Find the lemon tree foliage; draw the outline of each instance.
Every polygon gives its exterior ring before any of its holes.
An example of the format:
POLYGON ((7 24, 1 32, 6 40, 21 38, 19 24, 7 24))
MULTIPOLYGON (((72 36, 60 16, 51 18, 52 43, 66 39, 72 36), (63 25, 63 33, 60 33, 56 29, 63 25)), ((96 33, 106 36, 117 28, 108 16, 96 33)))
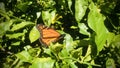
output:
POLYGON ((119 68, 120 66, 120 7, 119 9, 120 4, 119 0, 1 0, 0 3, 0 67, 3 68, 94 68, 98 67, 103 68, 119 68), (65 34, 64 38, 63 38, 59 40, 55 43, 51 43, 49 47, 46 47, 39 42, 39 37, 41 36, 39 32, 36 28, 37 23, 38 24, 43 24, 49 27, 52 27, 62 34, 65 34))

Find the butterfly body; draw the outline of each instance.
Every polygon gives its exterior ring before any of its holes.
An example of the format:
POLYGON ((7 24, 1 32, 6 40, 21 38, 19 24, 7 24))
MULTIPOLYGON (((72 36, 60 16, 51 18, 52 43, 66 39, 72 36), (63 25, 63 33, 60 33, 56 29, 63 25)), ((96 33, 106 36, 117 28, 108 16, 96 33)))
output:
POLYGON ((62 38, 64 36, 62 35, 58 32, 52 28, 44 26, 45 25, 39 24, 37 26, 38 31, 39 29, 40 35, 40 39, 39 39, 41 43, 42 44, 48 46, 49 46, 51 42, 55 42, 62 38))

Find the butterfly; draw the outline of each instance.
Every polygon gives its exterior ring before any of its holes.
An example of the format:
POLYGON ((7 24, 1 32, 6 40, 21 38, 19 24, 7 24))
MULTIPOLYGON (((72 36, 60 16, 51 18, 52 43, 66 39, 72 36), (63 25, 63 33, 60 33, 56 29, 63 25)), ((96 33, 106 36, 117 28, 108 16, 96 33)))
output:
POLYGON ((37 27, 37 28, 40 33, 40 38, 39 39, 40 43, 48 47, 52 41, 54 44, 54 42, 58 42, 57 41, 65 36, 64 34, 61 34, 52 28, 46 26, 42 24, 38 24, 37 27))

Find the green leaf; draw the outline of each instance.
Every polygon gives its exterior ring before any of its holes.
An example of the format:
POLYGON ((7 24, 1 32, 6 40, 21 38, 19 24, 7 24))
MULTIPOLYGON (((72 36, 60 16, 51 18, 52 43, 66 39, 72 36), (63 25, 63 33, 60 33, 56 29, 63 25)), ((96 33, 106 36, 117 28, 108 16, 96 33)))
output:
POLYGON ((71 13, 73 14, 72 9, 71 11, 72 4, 72 0, 68 0, 68 6, 71 13))
POLYGON ((54 64, 55 61, 48 57, 49 58, 38 58, 34 59, 32 65, 31 64, 30 68, 53 68, 54 64))
POLYGON ((77 29, 79 27, 75 26, 71 26, 70 28, 73 29, 77 29))
POLYGON ((49 11, 42 11, 42 18, 45 25, 50 26, 52 22, 53 19, 55 18, 56 10, 51 11, 47 10, 49 11))
POLYGON ((116 2, 115 0, 111 1, 105 1, 107 2, 103 4, 102 2, 100 7, 102 10, 102 11, 108 14, 112 14, 111 13, 114 9, 116 5, 115 1, 116 2))
POLYGON ((59 54, 59 56, 64 57, 69 57, 69 53, 66 49, 62 49, 62 50, 59 54))
POLYGON ((55 66, 56 68, 60 68, 60 67, 58 62, 55 62, 55 66))
POLYGON ((62 49, 63 47, 64 46, 58 43, 54 44, 56 45, 50 45, 50 48, 52 52, 58 54, 62 49))
POLYGON ((48 48, 43 48, 44 52, 45 53, 51 56, 52 56, 50 48, 46 49, 48 48))
POLYGON ((32 58, 28 52, 27 51, 23 51, 21 52, 16 54, 17 58, 18 58, 23 61, 25 62, 29 62, 33 59, 32 58))
POLYGON ((91 55, 91 47, 93 46, 89 45, 87 51, 85 55, 82 59, 82 61, 86 61, 84 62, 89 61, 92 59, 90 53, 91 55))
POLYGON ((6 34, 7 37, 9 37, 9 39, 17 38, 25 35, 23 34, 25 33, 16 33, 14 34, 6 34))
POLYGON ((118 47, 119 49, 120 47, 120 34, 118 35, 116 35, 113 40, 112 43, 114 45, 118 47))
POLYGON ((11 19, 11 20, 5 22, 1 22, 0 25, 0 36, 4 35, 6 31, 10 30, 10 27, 13 23, 15 19, 11 19))
POLYGON ((106 62, 106 68, 116 68, 115 62, 114 59, 110 58, 108 58, 106 62))
POLYGON ((87 0, 75 0, 75 18, 78 23, 79 23, 85 14, 87 7, 87 0))
POLYGON ((62 67, 62 68, 66 68, 66 64, 68 68, 69 65, 71 68, 77 68, 77 65, 76 67, 75 62, 73 62, 72 58, 69 52, 65 49, 63 49, 59 54, 59 56, 62 60, 64 63, 62 67))
POLYGON ((69 51, 73 49, 73 38, 68 34, 66 34, 64 38, 65 39, 64 43, 66 47, 67 51, 69 51))
POLYGON ((41 50, 38 46, 38 49, 37 47, 35 48, 31 48, 27 49, 29 53, 32 57, 36 57, 40 55, 41 50))
POLYGON ((98 52, 101 51, 107 39, 108 34, 107 36, 108 32, 104 24, 105 17, 100 13, 100 9, 97 8, 97 6, 95 6, 92 2, 89 7, 90 9, 90 11, 88 15, 88 26, 94 31, 95 31, 96 34, 95 39, 95 43, 97 44, 98 52))
POLYGON ((115 35, 114 33, 109 32, 108 35, 107 41, 107 45, 109 45, 113 42, 115 35))
POLYGON ((38 12, 36 13, 37 19, 41 16, 41 12, 38 12))
POLYGON ((85 35, 91 36, 89 35, 91 34, 87 31, 88 29, 88 27, 83 23, 78 23, 78 28, 79 26, 80 30, 79 32, 85 35))
POLYGON ((25 27, 25 26, 29 25, 33 25, 34 23, 26 21, 22 22, 13 26, 11 30, 12 31, 18 30, 25 27))
POLYGON ((0 2, 0 10, 3 10, 3 12, 6 12, 5 8, 5 4, 2 2, 0 2))
POLYGON ((0 2, 0 15, 1 15, 7 19, 7 20, 11 20, 10 19, 5 9, 5 4, 2 2, 0 2))
POLYGON ((20 41, 16 41, 18 42, 12 42, 11 46, 12 45, 16 46, 20 45, 20 41))
POLYGON ((30 4, 32 4, 32 2, 23 2, 25 3, 21 3, 16 6, 16 7, 22 11, 22 12, 26 12, 30 4))
POLYGON ((74 62, 70 62, 70 67, 73 68, 78 68, 78 67, 74 62))
POLYGON ((4 23, 0 23, 0 36, 2 36, 6 31, 10 29, 10 23, 8 22, 2 22, 4 23))
POLYGON ((30 32, 29 34, 29 38, 31 42, 31 43, 35 41, 40 37, 40 33, 37 29, 35 25, 30 32))
POLYGON ((82 49, 84 48, 81 47, 77 49, 76 49, 71 52, 71 55, 75 58, 79 58, 82 54, 82 49))

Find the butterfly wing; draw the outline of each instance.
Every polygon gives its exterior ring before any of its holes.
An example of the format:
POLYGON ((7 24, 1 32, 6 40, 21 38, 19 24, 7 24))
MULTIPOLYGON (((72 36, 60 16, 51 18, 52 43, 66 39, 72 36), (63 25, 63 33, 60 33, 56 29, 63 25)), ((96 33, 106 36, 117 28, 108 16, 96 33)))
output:
POLYGON ((48 46, 50 46, 48 45, 52 42, 56 42, 58 38, 43 38, 41 39, 40 37, 40 42, 45 45, 48 46))
POLYGON ((53 38, 61 36, 60 35, 60 33, 59 33, 55 30, 51 28, 44 28, 42 31, 43 36, 41 37, 46 38, 53 38))
POLYGON ((38 23, 37 28, 40 32, 40 36, 41 34, 40 39, 41 44, 43 44, 47 46, 50 46, 48 45, 52 42, 55 42, 59 40, 61 38, 62 38, 61 34, 59 33, 55 30, 51 28, 49 28, 43 25, 39 24, 38 23))

